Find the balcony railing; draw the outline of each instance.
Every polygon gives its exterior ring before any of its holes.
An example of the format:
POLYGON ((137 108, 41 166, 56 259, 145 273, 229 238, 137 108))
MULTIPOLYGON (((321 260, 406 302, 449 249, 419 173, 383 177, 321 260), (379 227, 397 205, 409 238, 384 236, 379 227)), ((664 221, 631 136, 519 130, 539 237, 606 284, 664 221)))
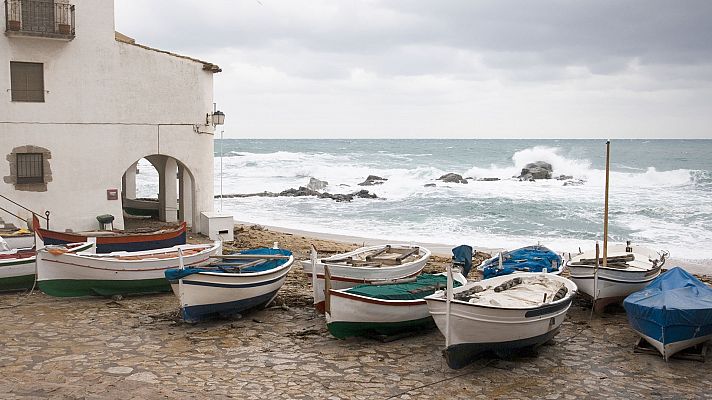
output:
POLYGON ((57 3, 53 0, 5 0, 6 34, 10 35, 27 36, 36 36, 72 40, 75 36, 75 6, 71 4, 61 3, 57 3))

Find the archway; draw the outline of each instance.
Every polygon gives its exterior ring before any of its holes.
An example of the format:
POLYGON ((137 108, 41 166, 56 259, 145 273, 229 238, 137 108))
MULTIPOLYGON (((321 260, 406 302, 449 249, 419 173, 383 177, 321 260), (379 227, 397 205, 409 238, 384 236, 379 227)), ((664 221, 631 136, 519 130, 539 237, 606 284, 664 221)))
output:
POLYGON ((194 208, 195 186, 193 175, 185 165, 173 157, 162 155, 149 155, 137 161, 127 168, 122 178, 122 207, 127 214, 145 218, 153 218, 160 221, 171 222, 184 221, 190 226, 196 226, 195 218, 197 214, 194 208), (137 172, 142 176, 137 186, 137 172))

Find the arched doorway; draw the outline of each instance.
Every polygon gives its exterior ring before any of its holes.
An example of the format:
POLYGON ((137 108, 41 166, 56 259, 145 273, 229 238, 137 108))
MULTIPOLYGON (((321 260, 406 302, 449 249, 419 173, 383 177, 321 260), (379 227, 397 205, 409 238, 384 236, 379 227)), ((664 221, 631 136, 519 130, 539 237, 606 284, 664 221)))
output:
POLYGON ((195 218, 197 214, 194 208, 195 186, 193 175, 185 165, 175 158, 164 155, 149 155, 137 161, 127 168, 122 178, 122 207, 127 214, 146 218, 154 218, 161 221, 169 222, 184 221, 190 226, 196 226, 195 218), (137 174, 141 175, 137 183, 137 174))

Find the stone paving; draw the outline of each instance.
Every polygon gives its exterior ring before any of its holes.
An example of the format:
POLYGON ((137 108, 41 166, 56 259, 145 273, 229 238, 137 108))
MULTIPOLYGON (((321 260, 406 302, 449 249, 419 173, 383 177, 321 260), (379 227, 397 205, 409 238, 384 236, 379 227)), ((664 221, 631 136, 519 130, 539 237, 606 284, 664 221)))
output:
POLYGON ((512 360, 482 359, 459 371, 449 370, 440 353, 445 341, 437 330, 387 343, 363 338, 336 340, 327 333, 323 317, 307 306, 283 304, 287 296, 277 300, 278 305, 231 320, 222 320, 193 326, 177 320, 177 301, 172 294, 131 297, 118 300, 99 298, 77 299, 53 298, 37 292, 28 297, 17 294, 0 294, 0 399, 56 398, 61 399, 192 399, 196 398, 281 399, 405 399, 432 398, 465 399, 516 398, 559 399, 596 398, 654 399, 663 398, 712 398, 712 362, 672 360, 667 363, 659 356, 632 353, 635 336, 621 311, 589 320, 589 311, 583 303, 575 303, 555 340, 534 353, 512 360))

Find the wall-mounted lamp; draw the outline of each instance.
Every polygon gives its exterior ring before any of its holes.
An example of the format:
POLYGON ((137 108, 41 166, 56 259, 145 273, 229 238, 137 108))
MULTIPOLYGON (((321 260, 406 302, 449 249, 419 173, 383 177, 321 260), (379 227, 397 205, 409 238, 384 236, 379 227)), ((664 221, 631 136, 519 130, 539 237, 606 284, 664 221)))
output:
POLYGON ((216 111, 215 111, 211 114, 206 114, 206 125, 213 125, 214 127, 220 125, 224 125, 225 115, 224 113, 218 110, 216 111))

